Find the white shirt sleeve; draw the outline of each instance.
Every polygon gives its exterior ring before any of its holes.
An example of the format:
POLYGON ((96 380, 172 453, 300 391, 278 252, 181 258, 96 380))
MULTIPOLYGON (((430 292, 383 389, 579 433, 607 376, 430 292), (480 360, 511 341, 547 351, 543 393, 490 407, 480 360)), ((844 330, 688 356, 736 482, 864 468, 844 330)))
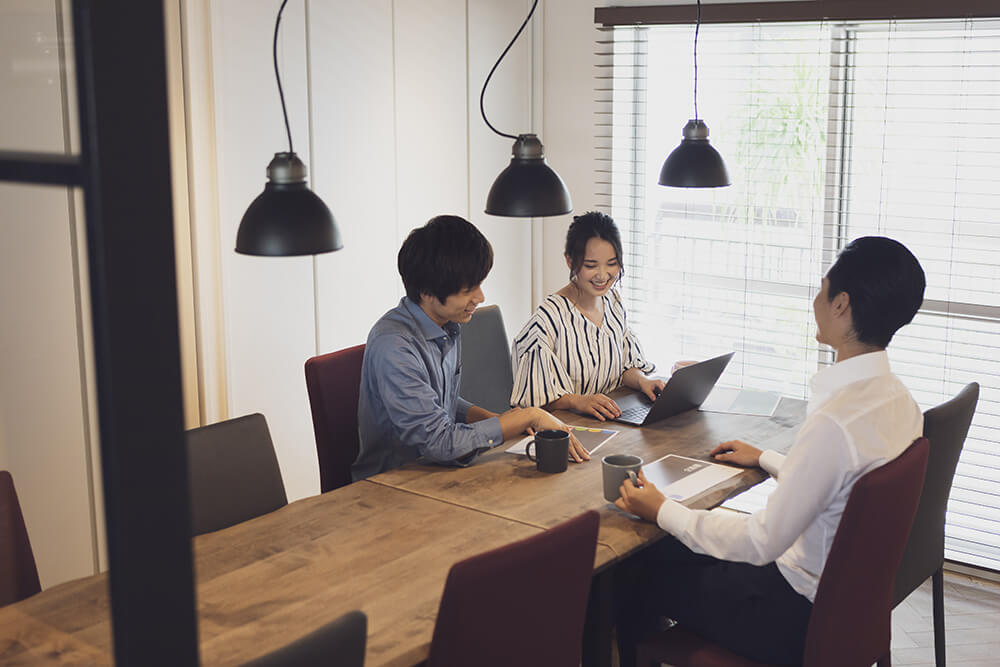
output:
POLYGON ((773 474, 780 471, 778 487, 771 493, 765 508, 751 515, 722 511, 691 510, 672 500, 665 500, 658 513, 657 523, 664 530, 672 534, 693 551, 722 559, 762 565, 775 561, 834 500, 851 465, 847 437, 841 428, 829 418, 820 414, 808 420, 798 434, 788 456, 784 457, 774 451, 761 456, 761 466, 773 474))

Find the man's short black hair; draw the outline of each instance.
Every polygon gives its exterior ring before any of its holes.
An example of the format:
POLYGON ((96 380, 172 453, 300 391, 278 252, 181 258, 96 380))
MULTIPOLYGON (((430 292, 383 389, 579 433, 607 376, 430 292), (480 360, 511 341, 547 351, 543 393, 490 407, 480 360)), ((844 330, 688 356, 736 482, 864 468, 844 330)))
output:
POLYGON ((482 233, 468 221, 458 216, 444 215, 432 218, 424 226, 411 231, 399 251, 397 265, 409 298, 419 305, 422 295, 433 295, 443 304, 447 297, 468 288, 478 286, 485 278, 493 266, 493 253, 491 245, 482 233))
POLYGON ((917 259, 903 244, 890 238, 870 236, 857 238, 844 247, 827 273, 828 284, 828 296, 831 301, 841 292, 846 292, 849 297, 854 331, 859 342, 884 348, 888 345, 897 330, 911 321, 922 304, 925 287, 925 275, 917 259))
POLYGON ((623 250, 620 233, 613 219, 607 214, 596 211, 591 211, 575 217, 567 232, 565 247, 565 253, 570 259, 571 278, 579 273, 584 261, 588 241, 593 238, 599 238, 611 244, 615 253, 619 269, 619 279, 624 275, 623 250))

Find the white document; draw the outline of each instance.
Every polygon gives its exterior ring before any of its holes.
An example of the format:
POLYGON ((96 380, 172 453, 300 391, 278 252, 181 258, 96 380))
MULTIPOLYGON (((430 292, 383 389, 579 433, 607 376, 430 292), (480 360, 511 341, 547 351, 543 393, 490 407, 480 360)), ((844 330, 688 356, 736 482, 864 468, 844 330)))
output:
MULTIPOLYGON (((596 451, 620 431, 612 429, 607 429, 568 425, 573 435, 575 435, 582 445, 591 453, 596 451)), ((532 441, 535 436, 527 436, 505 450, 507 453, 518 454, 522 455, 526 453, 525 449, 528 443, 532 441)))
POLYGON ((721 507, 740 512, 751 514, 764 508, 766 505, 768 497, 773 490, 777 488, 777 481, 772 477, 729 499, 722 503, 721 507))
POLYGON ((742 469, 676 455, 669 455, 644 466, 642 470, 647 479, 655 485, 667 497, 680 502, 696 496, 722 482, 741 473, 742 469))
POLYGON ((701 411, 764 416, 772 416, 781 398, 780 394, 773 392, 716 386, 699 408, 701 411))

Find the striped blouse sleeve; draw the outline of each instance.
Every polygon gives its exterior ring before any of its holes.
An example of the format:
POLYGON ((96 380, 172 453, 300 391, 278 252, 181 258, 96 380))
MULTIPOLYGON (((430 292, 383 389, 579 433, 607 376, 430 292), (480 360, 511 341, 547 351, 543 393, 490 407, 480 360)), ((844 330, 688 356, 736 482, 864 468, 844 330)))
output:
POLYGON ((656 365, 646 360, 641 346, 637 337, 628 325, 624 308, 620 294, 614 291, 612 300, 612 307, 620 317, 624 329, 623 342, 623 372, 631 368, 638 368, 642 373, 647 374, 654 372, 656 365))
POLYGON ((510 403, 514 407, 544 406, 564 395, 572 392, 572 383, 567 372, 553 351, 557 340, 558 314, 545 307, 551 303, 546 302, 539 307, 516 337, 513 346, 514 382, 510 403))

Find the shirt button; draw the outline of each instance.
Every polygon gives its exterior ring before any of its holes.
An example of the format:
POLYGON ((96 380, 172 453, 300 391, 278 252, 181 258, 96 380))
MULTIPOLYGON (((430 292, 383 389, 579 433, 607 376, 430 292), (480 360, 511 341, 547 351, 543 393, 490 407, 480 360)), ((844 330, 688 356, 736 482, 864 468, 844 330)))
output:
POLYGON ((494 442, 494 440, 493 439, 489 439, 487 443, 492 445, 494 442))

